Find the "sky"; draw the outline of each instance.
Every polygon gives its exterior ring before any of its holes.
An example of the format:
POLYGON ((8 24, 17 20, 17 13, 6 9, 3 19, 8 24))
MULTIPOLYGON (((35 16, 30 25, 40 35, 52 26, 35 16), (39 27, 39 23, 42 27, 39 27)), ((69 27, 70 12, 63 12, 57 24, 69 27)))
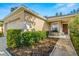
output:
POLYGON ((10 11, 11 7, 17 7, 23 5, 24 5, 34 11, 38 13, 43 16, 54 16, 58 11, 58 13, 61 12, 64 14, 66 14, 70 12, 71 10, 79 8, 79 3, 0 3, 0 20, 1 20, 7 16, 9 13, 10 15, 10 11))

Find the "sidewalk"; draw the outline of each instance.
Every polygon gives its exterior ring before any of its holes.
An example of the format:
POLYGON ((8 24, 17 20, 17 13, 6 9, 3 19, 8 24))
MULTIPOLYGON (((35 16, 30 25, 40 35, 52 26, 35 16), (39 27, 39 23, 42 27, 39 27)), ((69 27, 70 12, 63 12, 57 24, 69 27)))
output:
POLYGON ((5 47, 6 49, 6 38, 4 37, 0 37, 0 56, 9 56, 9 54, 6 50, 5 47))
POLYGON ((0 49, 0 56, 8 56, 8 54, 2 49, 0 49))

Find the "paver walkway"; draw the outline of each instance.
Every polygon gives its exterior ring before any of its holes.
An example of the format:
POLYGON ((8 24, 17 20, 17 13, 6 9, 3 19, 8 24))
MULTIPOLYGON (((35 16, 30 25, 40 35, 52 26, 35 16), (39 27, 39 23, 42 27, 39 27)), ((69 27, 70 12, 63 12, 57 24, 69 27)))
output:
POLYGON ((5 37, 0 37, 0 56, 8 56, 8 55, 5 50, 6 46, 6 41, 5 37))
POLYGON ((72 44, 70 39, 69 38, 68 36, 67 38, 59 39, 55 47, 54 48, 54 49, 50 55, 51 56, 77 56, 76 52, 72 44))

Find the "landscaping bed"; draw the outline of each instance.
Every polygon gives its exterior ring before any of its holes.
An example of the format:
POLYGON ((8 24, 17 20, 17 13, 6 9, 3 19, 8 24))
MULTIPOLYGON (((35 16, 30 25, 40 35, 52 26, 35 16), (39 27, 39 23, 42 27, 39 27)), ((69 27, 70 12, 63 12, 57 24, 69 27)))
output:
POLYGON ((27 46, 16 48, 6 49, 14 56, 49 56, 49 55, 52 51, 58 39, 43 39, 45 40, 41 40, 33 45, 34 46, 27 47, 27 46))

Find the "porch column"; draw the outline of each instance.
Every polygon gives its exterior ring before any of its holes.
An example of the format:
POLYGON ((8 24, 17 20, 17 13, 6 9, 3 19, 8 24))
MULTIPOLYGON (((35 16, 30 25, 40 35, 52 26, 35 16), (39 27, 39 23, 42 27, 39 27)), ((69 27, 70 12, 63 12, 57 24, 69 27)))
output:
MULTIPOLYGON (((70 36, 70 31, 68 27, 68 36, 70 36)), ((69 27, 69 24, 68 25, 69 27)))
POLYGON ((62 32, 63 27, 62 29, 62 24, 60 20, 59 25, 59 34, 60 36, 63 35, 63 30, 62 32))

